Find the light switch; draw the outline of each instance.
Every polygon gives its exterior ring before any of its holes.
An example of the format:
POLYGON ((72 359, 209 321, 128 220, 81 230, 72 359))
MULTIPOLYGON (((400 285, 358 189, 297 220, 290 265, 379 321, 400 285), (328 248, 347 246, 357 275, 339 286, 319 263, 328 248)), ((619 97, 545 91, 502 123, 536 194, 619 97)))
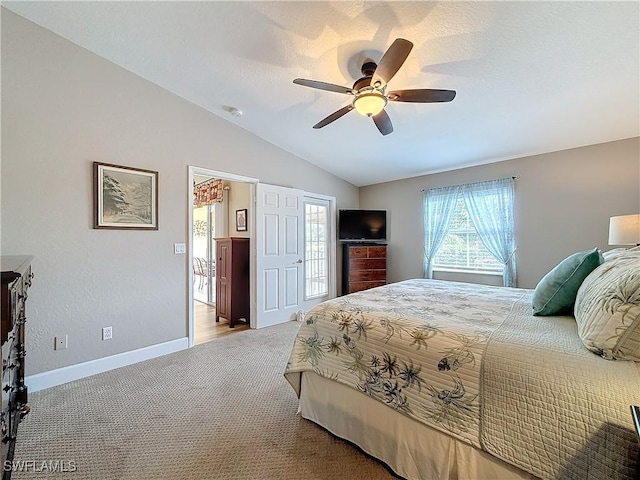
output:
POLYGON ((186 252, 186 244, 184 243, 175 243, 174 246, 174 254, 185 254, 186 252))

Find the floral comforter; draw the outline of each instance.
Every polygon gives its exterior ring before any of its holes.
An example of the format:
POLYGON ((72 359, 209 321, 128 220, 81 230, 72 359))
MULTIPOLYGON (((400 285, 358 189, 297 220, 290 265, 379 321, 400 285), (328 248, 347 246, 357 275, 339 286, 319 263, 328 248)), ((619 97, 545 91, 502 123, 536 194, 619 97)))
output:
POLYGON ((414 419, 480 448, 480 404, 479 400, 482 356, 490 336, 503 322, 516 302, 528 292, 523 290, 430 280, 410 280, 353 294, 322 303, 309 312, 299 330, 284 374, 299 396, 301 372, 309 371, 352 387, 414 419))

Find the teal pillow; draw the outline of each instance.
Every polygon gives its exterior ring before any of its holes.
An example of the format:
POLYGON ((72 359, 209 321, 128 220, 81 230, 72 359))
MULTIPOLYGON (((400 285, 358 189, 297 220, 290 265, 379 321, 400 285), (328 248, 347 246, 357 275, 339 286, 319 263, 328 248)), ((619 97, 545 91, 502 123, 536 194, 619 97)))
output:
POLYGON ((533 308, 533 315, 545 316, 556 315, 568 315, 572 313, 578 290, 586 277, 605 260, 597 249, 589 250, 572 254, 561 262, 543 277, 536 287, 533 296, 532 304, 533 308))

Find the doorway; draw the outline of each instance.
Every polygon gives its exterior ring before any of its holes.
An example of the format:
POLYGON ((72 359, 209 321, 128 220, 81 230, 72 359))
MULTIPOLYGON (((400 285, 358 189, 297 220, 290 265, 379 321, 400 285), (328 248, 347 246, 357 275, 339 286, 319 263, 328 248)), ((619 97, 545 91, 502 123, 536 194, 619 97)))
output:
MULTIPOLYGON (((259 184, 257 179, 199 167, 188 166, 188 197, 192 206, 194 191, 194 178, 199 175, 204 177, 221 179, 231 186, 229 200, 223 208, 216 206, 212 238, 241 236, 251 238, 249 265, 250 275, 250 306, 249 319, 251 328, 259 328, 300 318, 313 306, 336 295, 336 251, 335 222, 337 213, 335 197, 315 194, 289 188, 259 184), (235 184, 240 184, 236 191, 245 191, 244 204, 231 201, 235 184), (266 265, 264 261, 271 261, 277 251, 281 264, 266 265), (282 202, 283 210, 271 203, 281 195, 282 202), (286 281, 282 287, 275 279, 280 276, 280 269, 286 281), (273 319, 266 319, 265 314, 270 315, 272 309, 280 311, 273 319), (271 207, 276 208, 275 212, 266 212, 271 207)), ((188 330, 189 348, 195 344, 195 309, 194 288, 199 286, 192 280, 188 284, 188 330)), ((189 278, 194 278, 194 208, 188 208, 188 236, 190 240, 187 259, 189 278)), ((225 325, 224 335, 240 330, 225 325)), ((215 322, 215 312, 212 319, 218 332, 222 332, 220 322, 215 322)), ((217 257, 213 253, 213 244, 209 253, 211 259, 217 257)), ((214 303, 216 288, 212 286, 214 303)), ((212 309, 208 302, 205 307, 212 309)))
POLYGON ((252 219, 252 202, 254 185, 258 180, 228 173, 190 166, 188 172, 188 198, 190 199, 188 211, 188 234, 189 242, 188 255, 189 283, 188 318, 189 326, 188 330, 189 346, 204 343, 216 337, 248 329, 248 325, 238 325, 231 329, 226 319, 221 318, 216 322, 216 239, 231 236, 244 236, 249 237, 254 233, 249 222, 245 231, 236 231, 236 210, 246 209, 248 219, 252 219))
POLYGON ((193 273, 192 277, 194 324, 194 344, 204 343, 212 339, 216 332, 216 284, 215 239, 217 234, 216 223, 216 216, 222 220, 227 201, 225 198, 224 181, 215 177, 195 175, 193 182, 194 193, 193 197, 192 226, 191 244, 192 248, 192 263, 193 273))

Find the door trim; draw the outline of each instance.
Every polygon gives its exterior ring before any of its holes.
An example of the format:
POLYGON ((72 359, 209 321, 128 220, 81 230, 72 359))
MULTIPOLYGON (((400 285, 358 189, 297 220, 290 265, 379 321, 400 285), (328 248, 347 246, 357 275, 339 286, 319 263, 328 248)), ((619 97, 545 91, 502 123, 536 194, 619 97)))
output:
MULTIPOLYGON (((194 344, 194 321, 193 276, 193 250, 192 246, 193 230, 193 194, 194 192, 193 183, 195 175, 209 176, 226 180, 251 184, 251 195, 248 212, 249 224, 251 235, 251 243, 255 245, 255 228, 256 228, 254 203, 255 195, 255 185, 260 181, 256 178, 250 177, 189 165, 188 170, 187 209, 187 253, 185 261, 187 265, 188 323, 188 347, 191 348, 194 344)), ((255 256, 251 254, 250 259, 250 318, 251 328, 255 328, 255 277, 256 273, 255 256)), ((254 251, 253 245, 250 251, 254 251)))

